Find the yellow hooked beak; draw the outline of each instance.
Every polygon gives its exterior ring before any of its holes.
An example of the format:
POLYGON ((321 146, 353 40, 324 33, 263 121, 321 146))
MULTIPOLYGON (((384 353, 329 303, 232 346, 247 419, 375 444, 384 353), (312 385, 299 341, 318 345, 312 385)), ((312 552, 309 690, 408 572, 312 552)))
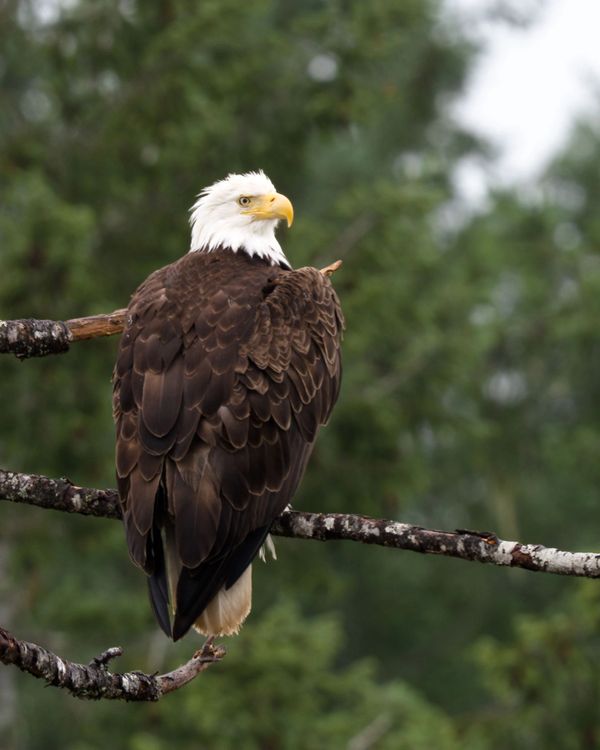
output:
POLYGON ((252 200, 252 205, 246 210, 242 211, 243 214, 250 215, 258 219, 285 219, 289 228, 292 225, 294 216, 293 206, 290 200, 284 195, 277 193, 271 193, 262 196, 258 196, 252 200))

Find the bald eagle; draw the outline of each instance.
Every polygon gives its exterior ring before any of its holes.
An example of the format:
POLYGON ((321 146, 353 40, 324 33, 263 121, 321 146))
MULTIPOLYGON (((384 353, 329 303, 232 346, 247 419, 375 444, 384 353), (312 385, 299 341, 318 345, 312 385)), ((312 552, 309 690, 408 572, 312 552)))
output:
POLYGON ((280 219, 292 225, 293 207, 287 197, 278 193, 264 172, 233 174, 203 190, 191 210, 191 249, 183 258, 151 274, 132 295, 113 377, 113 406, 116 429, 116 473, 129 551, 133 561, 147 573, 152 607, 162 630, 176 641, 192 627, 208 636, 236 634, 251 609, 251 563, 266 539, 272 522, 290 502, 302 477, 321 425, 326 424, 338 395, 341 375, 340 340, 344 321, 338 299, 328 278, 313 268, 292 269, 274 233, 280 219))

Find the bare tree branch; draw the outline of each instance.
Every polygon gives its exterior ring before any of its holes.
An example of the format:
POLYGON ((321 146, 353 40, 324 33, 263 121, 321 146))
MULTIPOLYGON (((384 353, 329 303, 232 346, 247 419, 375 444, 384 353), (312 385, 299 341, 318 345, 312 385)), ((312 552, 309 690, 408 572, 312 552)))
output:
POLYGON ((16 503, 21 503, 66 512, 99 517, 121 519, 121 513, 116 490, 102 490, 78 487, 65 478, 53 479, 41 475, 16 473, 0 469, 0 500, 5 500, 16 503))
POLYGON ((125 325, 126 309, 120 309, 108 314, 100 314, 93 316, 71 319, 66 322, 68 328, 70 333, 70 341, 76 341, 119 334, 123 331, 125 325))
MULTIPOLYGON (((554 574, 590 578, 600 578, 600 553, 570 552, 542 546, 502 540, 492 533, 461 530, 452 532, 428 529, 400 522, 348 514, 327 514, 300 512, 285 510, 273 525, 270 532, 275 535, 323 541, 348 540, 422 553, 439 555, 554 574)), ((74 513, 110 518, 121 518, 117 491, 85 488, 74 485, 66 478, 55 480, 40 475, 24 474, 0 470, 0 499, 74 513)))
MULTIPOLYGON (((70 344, 75 341, 119 334, 124 330, 126 309, 120 309, 111 313, 60 321, 30 319, 10 320, 0 321, 0 353, 12 353, 20 359, 63 353, 69 350, 70 344)), ((343 263, 339 260, 319 270, 329 278, 343 263)))
POLYGON ((0 353, 12 353, 19 359, 63 353, 69 350, 71 342, 122 333, 124 327, 126 310, 122 309, 109 314, 98 315, 62 321, 27 319, 0 321, 0 353))
POLYGON ((226 652, 221 646, 214 646, 210 638, 204 645, 189 661, 175 670, 163 675, 149 675, 142 672, 110 673, 106 666, 109 660, 122 654, 122 648, 113 647, 91 661, 87 666, 66 660, 36 644, 19 640, 0 627, 0 661, 5 664, 17 666, 20 670, 43 680, 49 685, 65 689, 78 698, 95 700, 102 699, 133 701, 157 701, 165 694, 184 686, 212 664, 221 660, 226 652))
POLYGON ((0 321, 0 353, 13 353, 19 360, 35 356, 41 357, 51 354, 58 354, 68 351, 71 339, 68 325, 61 321, 26 319, 16 320, 0 321))

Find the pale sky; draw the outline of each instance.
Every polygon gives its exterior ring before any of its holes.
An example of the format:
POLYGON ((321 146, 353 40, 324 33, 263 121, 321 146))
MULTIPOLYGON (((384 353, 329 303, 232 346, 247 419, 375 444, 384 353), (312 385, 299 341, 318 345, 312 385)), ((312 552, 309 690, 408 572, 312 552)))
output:
POLYGON ((469 21, 467 30, 485 41, 485 49, 473 71, 467 93, 455 111, 461 121, 493 142, 500 150, 500 158, 490 174, 486 174, 476 165, 469 165, 461 170, 460 185, 467 198, 478 199, 489 181, 507 183, 531 181, 564 142, 576 115, 592 110, 595 92, 600 91, 600 0, 445 0, 449 9, 456 10, 469 21), (483 11, 502 6, 536 19, 532 25, 523 29, 503 23, 482 20, 483 11))

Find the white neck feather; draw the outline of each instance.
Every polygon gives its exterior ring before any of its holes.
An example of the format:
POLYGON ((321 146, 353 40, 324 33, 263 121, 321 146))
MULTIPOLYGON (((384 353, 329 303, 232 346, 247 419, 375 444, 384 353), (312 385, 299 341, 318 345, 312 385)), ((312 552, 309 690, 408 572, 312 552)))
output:
POLYGON ((192 231, 190 252, 198 251, 210 252, 221 246, 229 248, 235 252, 243 251, 251 257, 256 256, 268 261, 273 265, 282 264, 291 267, 275 235, 278 220, 254 220, 242 215, 233 216, 229 215, 219 216, 218 207, 204 205, 201 198, 193 207, 190 219, 192 231))

